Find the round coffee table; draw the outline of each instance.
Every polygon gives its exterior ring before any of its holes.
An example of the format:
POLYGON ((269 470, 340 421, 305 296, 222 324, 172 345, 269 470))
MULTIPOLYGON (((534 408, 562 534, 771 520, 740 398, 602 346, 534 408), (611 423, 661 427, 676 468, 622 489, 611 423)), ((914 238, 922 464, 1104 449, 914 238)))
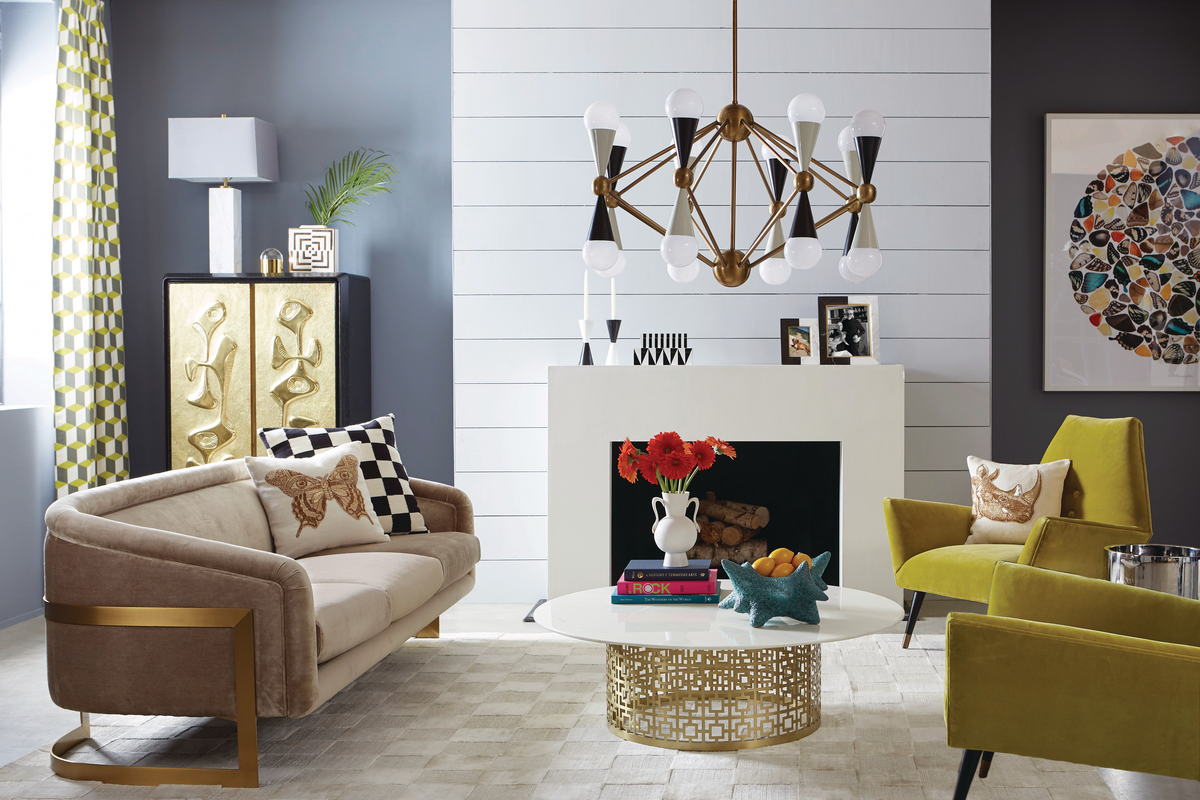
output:
MULTIPOLYGON (((832 586, 826 591, 830 599, 818 603, 822 623, 815 626, 777 617, 762 628, 751 628, 747 615, 709 605, 677 604, 612 604, 612 586, 557 597, 537 608, 533 619, 544 628, 559 635, 606 644, 607 712, 609 730, 619 737, 642 744, 681 750, 734 750, 775 745, 808 736, 820 727, 820 644, 871 635, 902 620, 904 610, 891 600, 863 591, 832 586)), ((728 581, 721 581, 722 597, 729 591, 728 581)))

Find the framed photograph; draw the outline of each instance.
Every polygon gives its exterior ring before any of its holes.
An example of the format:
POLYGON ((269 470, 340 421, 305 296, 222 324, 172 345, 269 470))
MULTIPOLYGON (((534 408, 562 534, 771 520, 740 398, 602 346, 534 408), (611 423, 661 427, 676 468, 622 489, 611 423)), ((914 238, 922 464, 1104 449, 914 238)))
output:
POLYGON ((1200 391, 1200 339, 1196 301, 1200 276, 1200 115, 1131 115, 1049 114, 1046 118, 1046 149, 1044 291, 1044 389, 1048 391, 1200 391))
POLYGON ((817 321, 813 319, 793 319, 780 319, 781 364, 801 365, 802 364, 819 363, 819 359, 815 351, 816 343, 819 337, 817 321))
POLYGON ((819 322, 819 356, 821 364, 879 364, 878 304, 876 296, 818 296, 819 322))

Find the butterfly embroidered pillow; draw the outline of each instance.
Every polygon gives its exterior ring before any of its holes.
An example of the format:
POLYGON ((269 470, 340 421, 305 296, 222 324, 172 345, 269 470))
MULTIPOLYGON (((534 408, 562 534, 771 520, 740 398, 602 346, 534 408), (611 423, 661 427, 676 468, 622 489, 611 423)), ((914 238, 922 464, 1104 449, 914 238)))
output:
POLYGON ((336 547, 389 541, 372 507, 366 483, 359 465, 363 457, 362 444, 349 443, 325 451, 308 458, 268 458, 246 457, 245 461, 267 516, 277 553, 293 558, 336 547))
POLYGON ((972 482, 972 519, 967 544, 1025 544, 1039 518, 1060 516, 1064 481, 1071 465, 1069 459, 1034 465, 1015 465, 990 462, 970 455, 967 460, 972 482))

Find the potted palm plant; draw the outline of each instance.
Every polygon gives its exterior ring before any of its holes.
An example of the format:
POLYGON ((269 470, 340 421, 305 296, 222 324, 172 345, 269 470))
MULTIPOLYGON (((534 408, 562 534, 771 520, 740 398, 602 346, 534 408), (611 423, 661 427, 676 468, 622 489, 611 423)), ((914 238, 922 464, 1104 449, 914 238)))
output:
POLYGON ((312 216, 314 224, 289 229, 289 271, 294 272, 338 272, 338 229, 331 226, 337 221, 353 225, 349 218, 357 206, 365 203, 368 197, 381 193, 391 193, 396 173, 395 167, 387 162, 388 154, 366 148, 361 148, 348 154, 339 162, 334 162, 328 170, 323 183, 316 187, 309 185, 306 189, 307 207, 312 216))

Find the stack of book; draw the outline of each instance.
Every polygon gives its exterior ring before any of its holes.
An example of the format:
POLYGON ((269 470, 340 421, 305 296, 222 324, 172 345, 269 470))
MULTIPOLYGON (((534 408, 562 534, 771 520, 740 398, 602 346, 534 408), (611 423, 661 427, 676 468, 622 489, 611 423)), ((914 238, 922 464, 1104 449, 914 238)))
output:
POLYGON ((692 559, 687 567, 664 567, 662 561, 650 560, 633 560, 629 562, 612 594, 612 604, 671 604, 675 603, 714 604, 719 600, 717 570, 710 568, 711 562, 707 559, 692 559))

